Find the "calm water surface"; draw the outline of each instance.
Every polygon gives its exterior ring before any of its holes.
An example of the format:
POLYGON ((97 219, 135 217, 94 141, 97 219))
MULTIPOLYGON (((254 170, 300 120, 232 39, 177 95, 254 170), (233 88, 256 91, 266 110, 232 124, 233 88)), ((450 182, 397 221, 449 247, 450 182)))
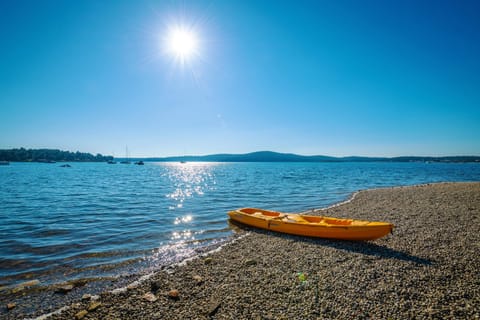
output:
POLYGON ((353 192, 361 189, 446 181, 480 181, 480 164, 404 163, 147 163, 143 166, 99 163, 72 163, 70 168, 63 168, 58 164, 26 163, 13 163, 9 166, 0 166, 0 285, 9 285, 32 278, 48 283, 60 282, 74 278, 108 276, 143 270, 176 261, 195 254, 196 249, 224 241, 232 234, 225 212, 234 208, 251 206, 290 212, 296 212, 329 205, 344 200, 353 192))

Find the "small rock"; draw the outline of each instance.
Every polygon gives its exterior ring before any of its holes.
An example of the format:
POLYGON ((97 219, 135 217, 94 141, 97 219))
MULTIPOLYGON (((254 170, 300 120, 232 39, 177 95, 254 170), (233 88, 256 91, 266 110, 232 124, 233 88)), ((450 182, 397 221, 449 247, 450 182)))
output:
POLYGON ((75 318, 79 320, 79 319, 83 319, 85 316, 86 314, 87 316, 88 312, 87 310, 82 310, 75 314, 75 318))
POLYGON ((148 301, 150 302, 154 302, 159 299, 155 296, 156 295, 150 292, 149 292, 142 296, 143 299, 148 301))
POLYGON ((209 306, 208 309, 207 315, 210 317, 212 317, 216 314, 219 309, 221 305, 221 301, 215 300, 216 301, 212 301, 209 306))
POLYGON ((70 284, 63 284, 65 285, 60 285, 56 287, 55 292, 57 293, 61 293, 65 294, 73 290, 74 286, 70 284))
POLYGON ((199 275, 195 275, 191 278, 193 278, 197 284, 199 284, 203 283, 203 278, 199 275))
POLYGON ((213 261, 214 260, 210 257, 208 257, 204 259, 204 263, 207 264, 211 264, 213 261))
POLYGON ((252 266, 257 264, 257 261, 252 259, 249 259, 245 261, 245 265, 248 266, 252 266))
POLYGON ((74 279, 76 280, 72 280, 67 283, 70 284, 74 287, 81 287, 86 285, 87 284, 87 280, 83 279, 74 279))
POLYGON ((7 310, 11 310, 15 308, 16 307, 16 303, 12 302, 14 303, 8 303, 7 306, 7 310))
MULTIPOLYGON (((127 292, 127 288, 123 287, 124 288, 117 288, 111 291, 112 294, 115 295, 119 295, 123 294, 127 292)), ((102 295, 106 295, 109 294, 105 292, 103 293, 102 294, 102 295)))
POLYGON ((174 300, 178 300, 179 298, 179 291, 175 289, 173 289, 168 292, 168 297, 174 300))
POLYGON ((128 285, 127 284, 127 289, 130 290, 136 289, 138 286, 138 284, 136 283, 132 283, 128 285))
POLYGON ((151 284, 151 291, 155 293, 156 292, 163 287, 163 282, 161 281, 153 281, 151 284))
POLYGON ((26 287, 18 286, 14 288, 13 288, 11 292, 13 293, 17 293, 23 291, 25 288, 26 287))
POLYGON ((102 305, 102 303, 97 301, 93 301, 95 302, 90 303, 87 309, 89 312, 92 311, 96 310, 96 309, 102 305))
POLYGON ((87 300, 90 300, 92 297, 92 295, 90 294, 85 294, 80 298, 85 301, 87 300))

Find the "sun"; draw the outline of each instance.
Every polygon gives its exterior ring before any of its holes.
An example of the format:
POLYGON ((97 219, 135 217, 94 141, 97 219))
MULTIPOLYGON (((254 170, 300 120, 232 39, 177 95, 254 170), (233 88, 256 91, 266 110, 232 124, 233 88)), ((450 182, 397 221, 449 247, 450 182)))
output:
POLYGON ((167 53, 172 56, 183 64, 197 56, 199 52, 199 39, 194 29, 188 28, 184 26, 177 26, 169 28, 165 40, 165 44, 167 53))

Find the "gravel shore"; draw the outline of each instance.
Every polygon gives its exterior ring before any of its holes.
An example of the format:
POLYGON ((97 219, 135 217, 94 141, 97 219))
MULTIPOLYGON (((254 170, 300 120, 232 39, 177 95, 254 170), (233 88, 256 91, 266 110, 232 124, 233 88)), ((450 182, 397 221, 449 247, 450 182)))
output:
POLYGON ((226 245, 222 249, 156 273, 144 281, 132 283, 126 289, 106 292, 92 298, 79 299, 61 313, 52 315, 47 319, 297 319, 480 319, 480 183, 443 183, 437 184, 361 191, 349 202, 322 210, 315 210, 315 214, 392 222, 396 225, 393 234, 374 241, 364 242, 337 241, 299 237, 240 227, 237 240, 226 245))

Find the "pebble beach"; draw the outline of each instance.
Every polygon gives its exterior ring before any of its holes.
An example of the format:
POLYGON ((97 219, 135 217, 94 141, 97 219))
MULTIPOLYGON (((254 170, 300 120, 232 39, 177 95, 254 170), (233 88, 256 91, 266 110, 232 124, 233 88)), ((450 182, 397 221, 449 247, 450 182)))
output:
MULTIPOLYGON (((133 279, 119 287, 89 294, 89 285, 84 285, 80 294, 76 287, 64 295, 76 296, 61 310, 45 315, 37 310, 49 308, 43 306, 30 314, 22 314, 20 302, 0 314, 3 319, 31 318, 36 319, 480 319, 480 182, 470 183, 446 183, 367 190, 355 193, 349 201, 326 209, 313 209, 309 214, 392 222, 395 226, 393 233, 376 241, 360 242, 340 241, 293 236, 233 225, 237 232, 233 240, 222 247, 179 264, 167 267, 138 279, 133 279)), ((2 302, 16 303, 16 295, 2 292, 2 302)), ((41 303, 47 304, 49 293, 45 292, 41 303)))

